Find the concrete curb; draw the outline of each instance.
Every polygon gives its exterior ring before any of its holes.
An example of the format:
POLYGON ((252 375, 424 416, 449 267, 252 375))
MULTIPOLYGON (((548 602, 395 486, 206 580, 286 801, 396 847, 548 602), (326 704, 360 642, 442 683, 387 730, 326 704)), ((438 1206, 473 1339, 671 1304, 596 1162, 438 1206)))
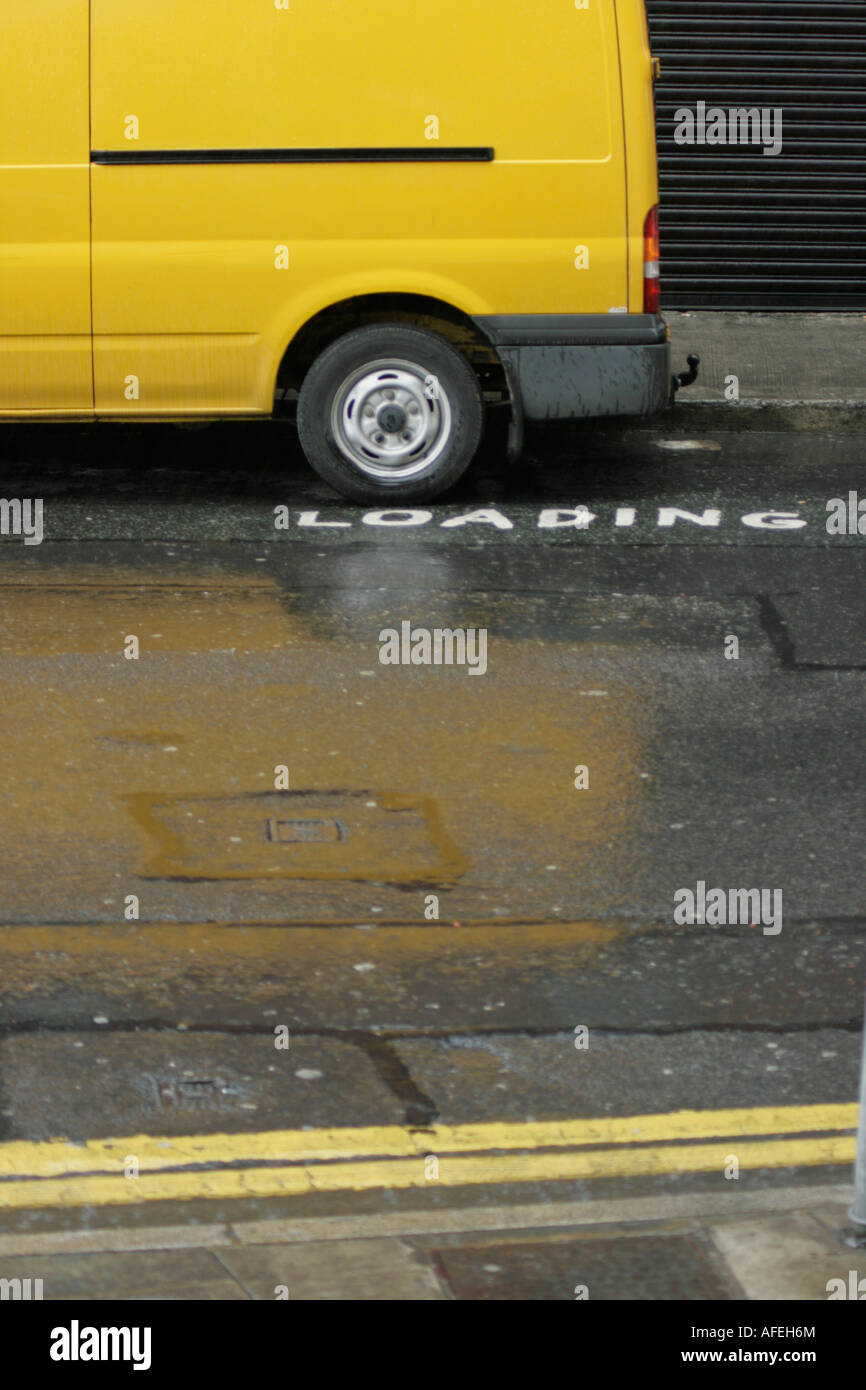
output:
POLYGON ((839 401, 827 400, 801 401, 767 400, 733 402, 689 401, 684 392, 673 408, 643 419, 644 427, 693 431, 797 431, 818 433, 859 432, 866 429, 866 401, 854 400, 839 401))

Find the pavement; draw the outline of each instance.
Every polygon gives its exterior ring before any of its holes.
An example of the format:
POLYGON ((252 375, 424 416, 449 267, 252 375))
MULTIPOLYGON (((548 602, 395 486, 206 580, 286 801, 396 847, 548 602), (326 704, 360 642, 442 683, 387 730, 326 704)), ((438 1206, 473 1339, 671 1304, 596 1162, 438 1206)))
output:
POLYGON ((847 1187, 819 1186, 775 1189, 769 1194, 657 1196, 651 1199, 542 1202, 449 1209, 375 1212, 361 1215, 221 1221, 0 1238, 0 1278, 39 1281, 44 1301, 262 1301, 291 1299, 305 1301, 583 1301, 808 1302, 862 1298, 866 1285, 866 1250, 851 1247, 844 1238, 847 1187))
POLYGON ((679 393, 674 414, 687 428, 840 430, 862 429, 866 418, 866 316, 859 313, 802 313, 712 312, 668 312, 673 372, 685 371, 687 354, 694 352, 702 358, 697 382, 679 393))
POLYGON ((15 427, 5 439, 0 494, 44 498, 44 544, 0 538, 0 679, 4 873, 0 887, 0 1279, 43 1279, 44 1298, 508 1298, 819 1299, 866 1270, 848 1235, 866 952, 862 899, 863 537, 827 532, 827 501, 862 487, 863 435, 850 428, 846 393, 841 428, 707 429, 613 423, 533 432, 521 467, 487 454, 450 498, 426 508, 388 514, 343 503, 306 471, 288 426, 15 427), (380 632, 403 623, 486 629, 487 671, 381 664, 380 632), (678 924, 673 895, 700 882, 781 892, 780 931, 760 917, 727 926, 678 924))

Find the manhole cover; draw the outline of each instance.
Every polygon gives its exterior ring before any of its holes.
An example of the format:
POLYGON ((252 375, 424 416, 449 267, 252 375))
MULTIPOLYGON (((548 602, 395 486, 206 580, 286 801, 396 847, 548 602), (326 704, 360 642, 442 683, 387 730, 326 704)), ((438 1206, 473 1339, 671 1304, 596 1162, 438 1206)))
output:
POLYGON ((429 798, 365 791, 299 791, 245 794, 231 797, 156 797, 140 794, 127 797, 134 817, 153 845, 153 852, 140 870, 141 878, 209 880, 281 878, 371 881, 406 885, 451 882, 469 867, 443 828, 435 801, 429 798))

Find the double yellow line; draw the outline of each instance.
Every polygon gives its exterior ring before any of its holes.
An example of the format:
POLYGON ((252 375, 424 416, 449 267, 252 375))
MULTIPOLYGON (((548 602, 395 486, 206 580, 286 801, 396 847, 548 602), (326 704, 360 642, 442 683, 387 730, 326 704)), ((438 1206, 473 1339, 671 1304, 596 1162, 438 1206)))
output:
POLYGON ((730 1109, 549 1122, 437 1125, 425 1130, 395 1126, 159 1137, 146 1135, 90 1140, 80 1145, 63 1140, 0 1143, 0 1209, 43 1208, 217 1198, 271 1197, 309 1193, 560 1181, 714 1171, 722 1175, 735 1158, 741 1170, 854 1163, 858 1106, 852 1104, 730 1109))

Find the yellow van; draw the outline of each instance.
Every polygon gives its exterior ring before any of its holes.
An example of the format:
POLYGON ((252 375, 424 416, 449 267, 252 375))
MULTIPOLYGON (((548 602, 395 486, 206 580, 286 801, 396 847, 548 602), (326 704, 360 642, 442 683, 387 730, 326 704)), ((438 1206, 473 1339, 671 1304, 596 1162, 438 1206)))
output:
POLYGON ((643 0, 639 0, 236 0, 0 0, 0 419, 186 420, 295 413, 301 444, 312 466, 341 493, 361 501, 426 499, 448 488, 472 462, 488 417, 508 413, 512 455, 519 449, 523 420, 642 413, 665 406, 670 390, 669 351, 658 302, 657 182, 650 52, 643 0))

